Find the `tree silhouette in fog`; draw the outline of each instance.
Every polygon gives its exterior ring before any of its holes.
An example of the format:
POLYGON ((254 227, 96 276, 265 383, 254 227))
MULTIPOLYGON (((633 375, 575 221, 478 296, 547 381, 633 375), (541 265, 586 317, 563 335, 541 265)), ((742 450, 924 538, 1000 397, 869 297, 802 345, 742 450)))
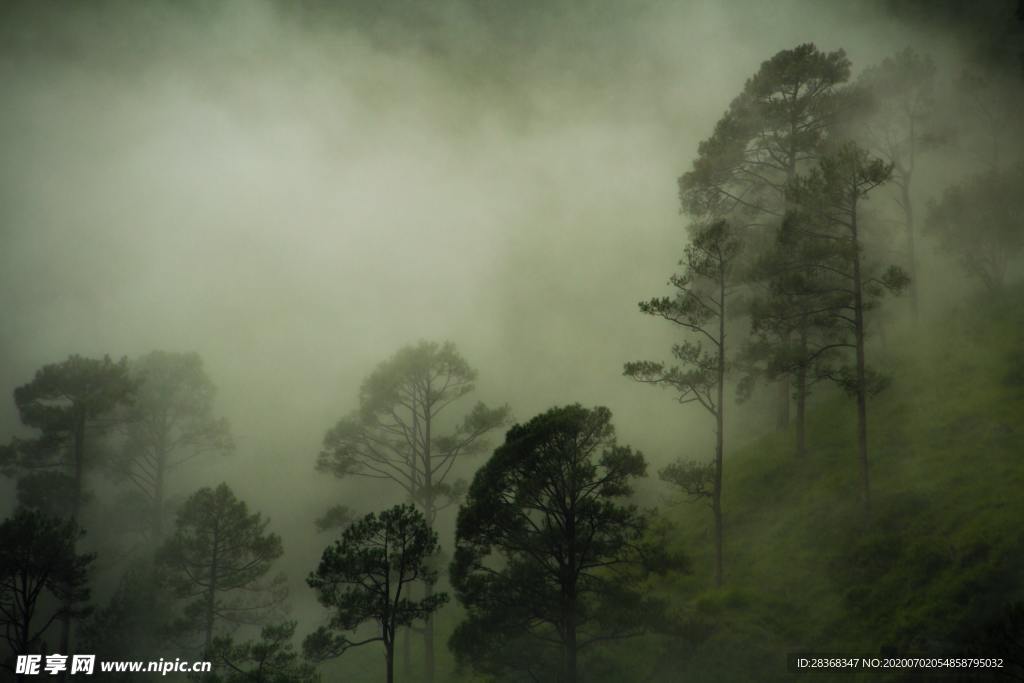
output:
POLYGON ((154 543, 160 543, 164 533, 165 500, 169 476, 174 470, 203 453, 230 451, 233 445, 227 421, 213 415, 214 386, 204 369, 200 356, 195 353, 177 353, 154 351, 130 363, 130 372, 139 384, 137 396, 125 415, 125 439, 113 464, 117 472, 130 480, 145 499, 149 508, 150 532, 154 543))
POLYGON ((238 499, 227 485, 222 483, 216 489, 203 488, 194 493, 179 510, 174 533, 159 550, 158 561, 177 597, 187 601, 180 625, 183 630, 198 631, 202 637, 204 652, 209 652, 213 639, 221 625, 265 623, 285 598, 284 577, 280 574, 267 583, 260 582, 270 571, 273 562, 283 554, 281 539, 275 534, 266 532, 269 521, 257 513, 250 513, 245 502, 238 499))
POLYGON ((78 522, 85 493, 84 479, 87 468, 95 464, 92 458, 98 451, 88 439, 90 435, 105 432, 120 421, 114 412, 133 401, 138 384, 130 375, 126 358, 114 364, 109 357, 94 359, 73 355, 61 363, 47 365, 37 371, 32 381, 15 389, 14 398, 22 424, 38 429, 41 435, 32 440, 15 440, 9 452, 11 458, 9 464, 21 474, 29 476, 38 471, 55 472, 67 483, 59 488, 68 491, 67 514, 73 520, 78 522))
MULTIPOLYGON (((817 160, 837 124, 848 110, 857 107, 859 98, 852 97, 841 88, 850 76, 851 64, 844 51, 822 52, 811 42, 778 52, 761 64, 715 126, 712 135, 700 143, 692 168, 678 179, 681 208, 705 226, 725 218, 748 246, 746 256, 752 263, 770 247, 787 212, 787 187, 801 169, 817 160)), ((771 375, 778 385, 777 427, 785 428, 790 422, 790 378, 794 373, 787 370, 771 375)), ((766 351, 783 354, 802 337, 789 327, 775 328, 774 344, 763 345, 766 351)), ((770 279, 772 271, 762 267, 759 272, 745 267, 743 277, 756 293, 759 285, 770 279)))
POLYGON ((215 668, 213 673, 203 677, 207 683, 316 683, 320 680, 314 664, 304 659, 294 648, 291 642, 297 625, 294 620, 263 626, 258 640, 236 644, 231 637, 221 636, 214 639, 209 657, 215 668))
POLYGON ((430 565, 430 559, 438 550, 437 534, 430 529, 422 513, 407 503, 377 514, 371 513, 347 527, 339 540, 325 550, 318 567, 306 581, 317 593, 319 601, 332 612, 329 625, 321 627, 304 640, 304 649, 311 658, 321 660, 339 656, 351 648, 381 641, 385 649, 386 680, 390 683, 394 680, 394 650, 397 628, 425 619, 448 600, 445 593, 432 593, 417 601, 410 598, 410 587, 420 580, 431 585, 436 581, 436 571, 430 565), (344 632, 356 631, 363 623, 376 622, 374 632, 369 637, 350 639, 344 632))
POLYGON ((39 652, 41 638, 56 620, 71 617, 77 618, 88 614, 89 610, 84 604, 89 598, 88 572, 95 555, 77 553, 75 548, 80 532, 73 521, 55 518, 36 511, 21 509, 0 525, 0 624, 13 661, 3 661, 3 666, 14 672, 13 656, 39 652), (57 605, 44 613, 47 594, 56 600, 57 605))
MULTIPOLYGON (((69 500, 58 508, 74 523, 78 524, 85 495, 85 469, 95 464, 93 456, 98 450, 89 437, 106 431, 118 421, 116 408, 131 404, 138 384, 130 375, 126 358, 115 363, 107 356, 99 360, 72 355, 64 362, 45 366, 37 371, 32 381, 15 389, 14 398, 22 423, 41 431, 37 438, 29 440, 15 440, 8 452, 12 457, 13 468, 26 479, 42 476, 47 478, 43 486, 32 487, 21 482, 18 493, 45 492, 48 485, 56 485, 56 492, 67 492, 69 500)), ((64 610, 60 648, 62 652, 70 651, 71 623, 75 611, 69 606, 64 610)), ((52 492, 45 507, 53 509, 52 492)), ((39 501, 26 500, 22 502, 39 507, 39 501)))
POLYGON ((920 155, 942 141, 929 121, 935 109, 934 88, 936 68, 930 57, 919 55, 909 47, 865 70, 858 79, 858 85, 870 91, 875 106, 866 120, 870 150, 892 165, 892 183, 899 189, 898 203, 901 209, 906 240, 906 269, 910 278, 909 290, 913 314, 916 320, 918 313, 918 300, 916 228, 915 206, 913 194, 915 173, 920 155))
POLYGON ((743 245, 727 222, 719 221, 701 229, 686 248, 684 259, 679 262, 684 272, 670 276, 669 282, 676 290, 675 296, 656 298, 640 304, 641 312, 666 319, 684 330, 690 337, 674 345, 672 352, 678 364, 669 366, 657 361, 636 361, 625 364, 624 374, 640 382, 671 389, 677 393, 676 400, 682 404, 697 403, 715 419, 716 443, 712 468, 680 462, 677 467, 695 474, 707 473, 711 476, 705 480, 710 497, 715 529, 715 583, 720 586, 723 581, 723 560, 724 526, 722 504, 725 409, 724 398, 726 373, 731 359, 726 324, 731 299, 737 288, 736 263, 743 245))
MULTIPOLYGON (((487 450, 487 434, 507 423, 509 412, 507 406, 490 408, 478 401, 458 423, 448 417, 456 402, 474 390, 477 373, 450 342, 442 344, 423 341, 403 348, 376 368, 361 384, 358 410, 343 418, 326 434, 317 463, 318 470, 332 473, 339 477, 359 476, 387 480, 396 484, 423 513, 429 527, 433 529, 438 511, 458 502, 465 489, 465 481, 451 479, 453 468, 460 459, 487 450)), ((428 615, 424 628, 427 681, 432 680, 434 668, 433 619, 428 615)), ((425 578, 426 596, 433 592, 433 579, 425 578)))
POLYGON ((628 501, 634 479, 645 475, 646 466, 643 455, 617 443, 608 408, 585 409, 578 404, 551 410, 509 430, 505 442, 476 474, 458 516, 456 549, 450 570, 451 581, 467 614, 449 642, 459 661, 487 675, 502 677, 518 672, 535 680, 543 673, 557 673, 558 680, 570 683, 579 680, 579 657, 604 642, 640 635, 657 622, 664 605, 645 594, 643 580, 651 571, 667 569, 672 563, 663 546, 655 547, 647 535, 648 517, 628 501))

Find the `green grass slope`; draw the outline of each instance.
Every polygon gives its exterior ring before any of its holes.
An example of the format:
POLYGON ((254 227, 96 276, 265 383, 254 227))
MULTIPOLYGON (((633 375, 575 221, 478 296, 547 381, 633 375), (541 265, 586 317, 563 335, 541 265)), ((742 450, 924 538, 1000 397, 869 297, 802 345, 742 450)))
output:
MULTIPOLYGON (((891 377, 892 384, 869 404, 869 444, 873 512, 866 526, 859 500, 859 472, 855 449, 855 408, 851 399, 835 394, 816 396, 809 418, 809 454, 801 460, 793 455, 793 434, 775 433, 727 455, 724 486, 726 586, 717 591, 711 585, 711 517, 705 507, 683 503, 670 511, 680 547, 693 557, 694 574, 670 579, 663 586, 695 635, 621 648, 638 679, 704 681, 768 681, 804 678, 786 671, 786 652, 803 651, 876 654, 882 649, 950 656, 994 646, 985 631, 1004 616, 1010 603, 1024 599, 1024 289, 1016 289, 998 301, 984 301, 916 334, 890 339, 868 359, 891 377)), ((1006 656, 1006 652, 978 652, 986 656, 1006 656)))

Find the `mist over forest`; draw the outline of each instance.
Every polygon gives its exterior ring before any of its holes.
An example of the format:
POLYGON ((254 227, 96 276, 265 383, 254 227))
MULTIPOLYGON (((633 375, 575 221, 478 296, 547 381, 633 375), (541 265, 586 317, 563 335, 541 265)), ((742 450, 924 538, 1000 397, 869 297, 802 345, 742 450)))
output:
MULTIPOLYGON (((788 681, 814 675, 794 669, 794 656, 966 658, 994 664, 942 673, 952 680, 1024 680, 1024 125, 1024 5, 1016 0, 952 1, 495 2, 0 0, 0 392, 0 678, 34 681, 24 656, 41 655, 38 676, 72 678, 71 655, 94 654, 100 680, 309 681, 788 681), (211 661, 205 673, 100 671, 101 661, 211 661), (67 655, 66 670, 44 670, 51 654, 67 655)), ((860 680, 928 680, 934 674, 897 667, 859 673, 860 680)))

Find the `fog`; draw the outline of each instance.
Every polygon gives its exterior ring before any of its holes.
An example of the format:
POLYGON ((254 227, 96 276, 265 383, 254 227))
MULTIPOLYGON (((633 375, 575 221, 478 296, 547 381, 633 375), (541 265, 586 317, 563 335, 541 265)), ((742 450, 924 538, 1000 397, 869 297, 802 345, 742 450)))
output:
MULTIPOLYGON (((509 405, 517 421, 565 403, 609 406, 621 440, 644 451, 653 471, 678 457, 709 458, 714 439, 709 417, 622 376, 623 361, 664 357, 679 332, 637 313, 637 301, 661 294, 687 243, 687 217, 680 215, 677 181, 746 79, 772 54, 808 41, 825 50, 845 49, 856 73, 907 46, 932 57, 944 82, 964 65, 985 63, 1004 5, 985 6, 964 23, 959 8, 909 3, 735 2, 433 3, 238 2, 5 3, 0 11, 0 311, 0 385, 6 392, 29 381, 36 369, 74 354, 133 358, 155 349, 198 352, 218 389, 215 412, 229 419, 238 449, 174 475, 169 492, 182 499, 197 487, 226 482, 283 537, 293 613, 312 622, 318 608, 302 582, 326 543, 311 523, 328 505, 341 502, 361 513, 401 500, 393 489, 318 474, 313 467, 326 429, 358 406, 358 386, 375 365, 416 340, 451 340, 480 374, 474 399, 509 405)), ((743 441, 771 427, 772 414, 757 399, 735 411, 726 429, 743 441)), ((922 204, 961 174, 937 163, 915 190, 922 204)), ((9 399, 0 404, 0 432, 29 436, 9 399)), ((948 267, 926 243, 923 279, 948 267)), ((644 486, 647 505, 663 504, 668 491, 653 482, 644 486)), ((944 281, 924 304, 939 311, 944 281)))
POLYGON ((5 361, 3 379, 12 386, 42 364, 71 353, 133 355, 155 348, 198 350, 221 388, 224 409, 250 448, 284 441, 297 458, 315 449, 324 425, 351 406, 359 379, 389 351, 416 339, 453 339, 482 373, 481 388, 525 416, 552 402, 608 403, 633 441, 648 430, 629 427, 657 412, 656 424, 678 413, 665 401, 619 378, 622 358, 663 350, 667 336, 636 318, 635 302, 660 287, 684 240, 674 183, 735 92, 766 55, 804 41, 847 50, 856 66, 901 48, 910 40, 928 50, 945 36, 908 34, 907 26, 864 9, 840 11, 817 3, 652 5, 627 10, 612 4, 557 10, 475 12, 464 6, 442 7, 425 27, 398 11, 338 11, 242 2, 213 6, 116 4, 12 13, 3 68, 5 361), (862 24, 850 31, 851 11, 862 24))

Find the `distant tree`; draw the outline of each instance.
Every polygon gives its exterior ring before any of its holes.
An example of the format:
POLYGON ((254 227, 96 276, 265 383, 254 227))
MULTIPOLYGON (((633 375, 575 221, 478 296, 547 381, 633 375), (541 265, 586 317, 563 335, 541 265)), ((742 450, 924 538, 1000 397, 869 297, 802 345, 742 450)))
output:
POLYGON ((149 509, 150 531, 154 543, 161 542, 164 531, 164 512, 168 476, 178 467, 204 453, 231 451, 233 444, 227 421, 213 415, 214 386, 204 369, 200 356, 195 353, 177 353, 154 351, 131 362, 129 366, 131 376, 140 384, 135 401, 126 411, 124 427, 126 434, 121 451, 113 464, 116 471, 130 480, 145 498, 149 509))
MULTIPOLYGON (((338 477, 359 476, 388 480, 398 485, 410 500, 423 512, 428 525, 432 530, 439 511, 457 502, 465 491, 465 482, 450 477, 453 467, 460 458, 482 452, 487 449, 486 434, 508 423, 508 406, 490 408, 478 402, 452 431, 442 432, 440 428, 451 405, 473 391, 477 374, 451 343, 438 344, 426 341, 400 349, 393 357, 377 366, 361 385, 359 409, 341 420, 326 434, 317 464, 318 470, 332 473, 338 477)), ((429 613, 424 628, 427 681, 432 680, 434 665, 433 621, 429 613)), ((432 574, 427 574, 425 595, 430 596, 434 588, 432 574)))
MULTIPOLYGON (((777 53, 762 63, 716 125, 713 135, 700 143, 692 170, 678 178, 682 208, 705 225, 726 218, 748 246, 746 258, 753 260, 773 243, 787 209, 787 187, 797 173, 820 157, 831 132, 844 113, 860 101, 841 88, 850 76, 850 63, 843 50, 825 53, 809 42, 777 53)), ((789 376, 783 373, 775 377, 779 389, 777 427, 788 427, 790 416, 789 376)), ((747 272, 743 277, 752 285, 771 274, 747 272)), ((776 343, 782 350, 793 344, 790 336, 779 336, 776 343)))
POLYGON ((967 129, 967 141, 961 146, 971 153, 982 166, 984 171, 996 173, 1003 169, 1007 157, 1018 158, 1022 150, 1018 139, 1006 132, 1013 129, 1019 118, 1019 113, 1024 100, 1024 93, 1018 81, 1001 80, 990 72, 986 73, 966 68, 955 81, 955 88, 959 97, 958 128, 967 129))
POLYGON ((641 312, 666 319, 682 328, 692 337, 674 345, 672 351, 679 365, 667 366, 662 362, 642 361, 626 363, 623 373, 637 381, 673 389, 681 404, 698 403, 714 418, 716 439, 711 499, 715 530, 715 583, 720 586, 723 580, 723 526, 722 497, 725 409, 724 398, 725 378, 730 360, 730 347, 726 337, 730 298, 738 286, 735 264, 743 246, 727 222, 719 221, 700 230, 685 251, 683 274, 672 275, 668 282, 677 290, 673 297, 656 298, 640 304, 641 312))
POLYGON ((306 581, 316 592, 320 603, 332 611, 330 623, 308 636, 303 644, 308 657, 318 660, 339 656, 350 648, 376 642, 383 643, 385 650, 386 680, 390 683, 394 680, 394 648, 397 629, 425 619, 448 600, 445 593, 433 593, 416 602, 409 597, 410 586, 419 580, 433 585, 437 572, 430 567, 430 558, 438 551, 437 534, 430 529, 423 515, 414 506, 406 504, 394 507, 377 515, 371 513, 347 527, 339 540, 325 550, 317 569, 306 581), (355 631, 369 620, 377 623, 376 633, 366 638, 352 641, 344 632, 355 631))
POLYGON ((13 660, 3 662, 3 666, 14 672, 13 656, 36 652, 42 636, 56 620, 68 617, 78 618, 88 614, 90 609, 83 604, 89 599, 88 572, 95 555, 77 553, 75 548, 77 539, 81 533, 73 521, 52 517, 36 511, 20 509, 0 525, 0 625, 13 660), (57 605, 49 614, 41 614, 44 597, 47 593, 54 598, 57 605))
POLYGON ((178 512, 175 533, 167 540, 158 553, 158 561, 177 597, 189 601, 185 607, 183 624, 197 626, 202 635, 204 652, 209 652, 215 635, 221 625, 258 624, 266 621, 285 596, 284 577, 279 575, 266 585, 260 582, 283 552, 281 541, 277 535, 266 531, 269 522, 258 513, 250 513, 245 502, 237 499, 229 487, 222 482, 216 489, 202 488, 192 495, 178 512))
POLYGON ((341 531, 354 521, 354 514, 348 506, 340 505, 335 505, 330 508, 320 517, 316 519, 314 523, 318 531, 322 533, 326 532, 341 531))
POLYGON ((817 169, 794 181, 791 187, 791 195, 796 209, 785 225, 791 239, 814 239, 820 246, 817 260, 806 260, 801 267, 828 276, 809 280, 820 295, 823 288, 829 295, 827 306, 814 314, 828 317, 843 324, 849 332, 846 342, 836 343, 854 350, 853 369, 841 368, 832 375, 856 398, 858 455, 862 473, 862 499, 866 516, 870 508, 870 488, 868 450, 867 399, 881 388, 880 378, 869 370, 866 360, 866 312, 872 308, 885 291, 899 292, 909 284, 909 278, 901 268, 893 265, 877 275, 865 260, 861 207, 871 191, 887 182, 891 176, 893 165, 869 155, 867 151, 853 143, 844 143, 833 155, 823 158, 817 169))
POLYGON ((940 141, 935 131, 929 129, 929 120, 935 108, 934 95, 935 65, 929 57, 919 55, 909 47, 891 57, 885 58, 879 65, 866 69, 858 80, 858 84, 872 93, 876 106, 867 121, 869 148, 882 159, 892 165, 892 182, 899 190, 898 203, 902 211, 907 248, 907 271, 911 281, 909 288, 913 315, 918 316, 918 287, 916 273, 915 216, 912 189, 919 154, 940 141))
POLYGON ((1009 265, 1024 252, 1024 228, 1020 219, 1024 214, 1024 162, 1005 170, 985 172, 946 190, 940 200, 930 205, 926 229, 937 237, 942 248, 948 253, 957 257, 965 272, 980 281, 991 295, 1002 291, 1009 265))
MULTIPOLYGON (((126 358, 115 363, 107 356, 99 360, 73 355, 62 363, 46 365, 37 371, 31 382, 15 389, 14 398, 22 424, 39 430, 39 436, 33 439, 15 441, 10 450, 14 457, 9 460, 9 467, 20 474, 35 478, 42 469, 51 473, 47 483, 56 487, 54 492, 66 491, 71 498, 66 505, 54 508, 54 496, 44 496, 32 502, 35 507, 66 513, 71 521, 78 524, 86 493, 84 480, 87 467, 94 465, 92 456, 96 451, 88 437, 109 430, 116 420, 115 410, 131 403, 138 385, 130 376, 126 358)), ((68 605, 62 614, 61 652, 70 651, 71 623, 76 611, 68 605)), ((43 492, 37 481, 20 492, 24 501, 26 491, 43 492)))
POLYGON ((263 626, 259 640, 237 644, 229 637, 222 636, 214 639, 209 657, 216 668, 214 673, 202 678, 209 683, 317 683, 321 680, 313 664, 304 660, 291 643, 297 624, 294 620, 263 626))
POLYGON ((577 404, 553 409, 509 430, 505 442, 475 475, 465 503, 459 508, 455 554, 450 569, 451 582, 468 615, 452 635, 450 645, 459 661, 482 673, 508 680, 516 671, 538 681, 546 665, 554 665, 559 682, 571 683, 580 680, 578 656, 605 642, 643 634, 657 622, 664 606, 643 589, 643 580, 652 572, 668 568, 672 562, 663 548, 647 542, 648 516, 628 502, 633 479, 644 476, 646 467, 643 455, 617 443, 608 408, 587 409, 577 404))

